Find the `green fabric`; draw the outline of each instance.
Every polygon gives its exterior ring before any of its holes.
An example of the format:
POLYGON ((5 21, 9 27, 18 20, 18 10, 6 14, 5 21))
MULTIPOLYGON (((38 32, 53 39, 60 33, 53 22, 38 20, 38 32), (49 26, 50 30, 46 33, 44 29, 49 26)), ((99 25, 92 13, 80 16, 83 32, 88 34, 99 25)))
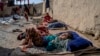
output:
POLYGON ((46 40, 49 41, 49 42, 46 48, 47 51, 53 51, 55 49, 66 51, 66 44, 68 43, 68 39, 64 40, 59 39, 58 37, 54 35, 51 35, 47 37, 46 40))
POLYGON ((56 49, 66 51, 66 44, 68 43, 68 39, 64 40, 62 40, 57 37, 57 38, 54 39, 56 40, 52 40, 51 43, 55 45, 56 49))
POLYGON ((45 37, 45 39, 48 43, 49 42, 53 40, 58 36, 55 35, 49 35, 45 37))

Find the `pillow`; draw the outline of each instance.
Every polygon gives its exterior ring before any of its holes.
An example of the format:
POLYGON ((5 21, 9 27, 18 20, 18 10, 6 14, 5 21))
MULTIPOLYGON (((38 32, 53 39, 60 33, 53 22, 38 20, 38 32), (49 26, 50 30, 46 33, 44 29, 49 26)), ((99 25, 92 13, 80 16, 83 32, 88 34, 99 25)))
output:
POLYGON ((72 52, 73 51, 77 51, 78 50, 88 48, 86 47, 92 46, 92 43, 89 41, 81 37, 79 37, 75 39, 69 41, 67 46, 67 50, 72 52))

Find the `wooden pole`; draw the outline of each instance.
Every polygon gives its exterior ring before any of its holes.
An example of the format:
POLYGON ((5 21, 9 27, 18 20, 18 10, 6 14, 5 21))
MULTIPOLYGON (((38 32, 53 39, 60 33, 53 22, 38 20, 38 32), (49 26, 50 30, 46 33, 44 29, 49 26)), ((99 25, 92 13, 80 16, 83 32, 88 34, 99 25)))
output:
POLYGON ((26 1, 28 1, 28 6, 30 2, 29 0, 26 1))

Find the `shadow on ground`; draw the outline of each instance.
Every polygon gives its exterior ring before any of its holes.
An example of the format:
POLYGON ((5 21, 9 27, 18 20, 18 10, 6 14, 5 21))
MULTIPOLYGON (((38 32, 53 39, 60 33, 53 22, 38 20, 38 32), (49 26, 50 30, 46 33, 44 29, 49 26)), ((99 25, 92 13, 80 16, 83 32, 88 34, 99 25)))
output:
MULTIPOLYGON (((21 49, 20 48, 12 49, 11 49, 0 47, 0 56, 67 56, 65 55, 71 56, 75 56, 72 54, 60 55, 54 55, 42 54, 33 54, 25 52, 21 52, 21 49)), ((79 56, 100 56, 100 53, 99 51, 99 53, 89 53, 91 54, 85 53, 79 56)), ((100 48, 99 50, 100 51, 100 48)))
POLYGON ((10 53, 15 49, 11 49, 0 47, 0 56, 10 56, 10 53))

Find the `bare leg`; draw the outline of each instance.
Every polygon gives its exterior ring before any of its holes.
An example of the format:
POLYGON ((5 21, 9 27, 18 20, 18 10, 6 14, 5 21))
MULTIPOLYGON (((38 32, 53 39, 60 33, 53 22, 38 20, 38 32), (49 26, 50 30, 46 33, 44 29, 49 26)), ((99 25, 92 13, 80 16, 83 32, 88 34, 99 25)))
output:
POLYGON ((26 37, 23 41, 21 45, 25 45, 28 44, 29 38, 30 37, 26 37))
POLYGON ((23 52, 26 52, 27 48, 31 48, 33 46, 32 39, 29 39, 28 44, 24 45, 20 47, 23 52))

